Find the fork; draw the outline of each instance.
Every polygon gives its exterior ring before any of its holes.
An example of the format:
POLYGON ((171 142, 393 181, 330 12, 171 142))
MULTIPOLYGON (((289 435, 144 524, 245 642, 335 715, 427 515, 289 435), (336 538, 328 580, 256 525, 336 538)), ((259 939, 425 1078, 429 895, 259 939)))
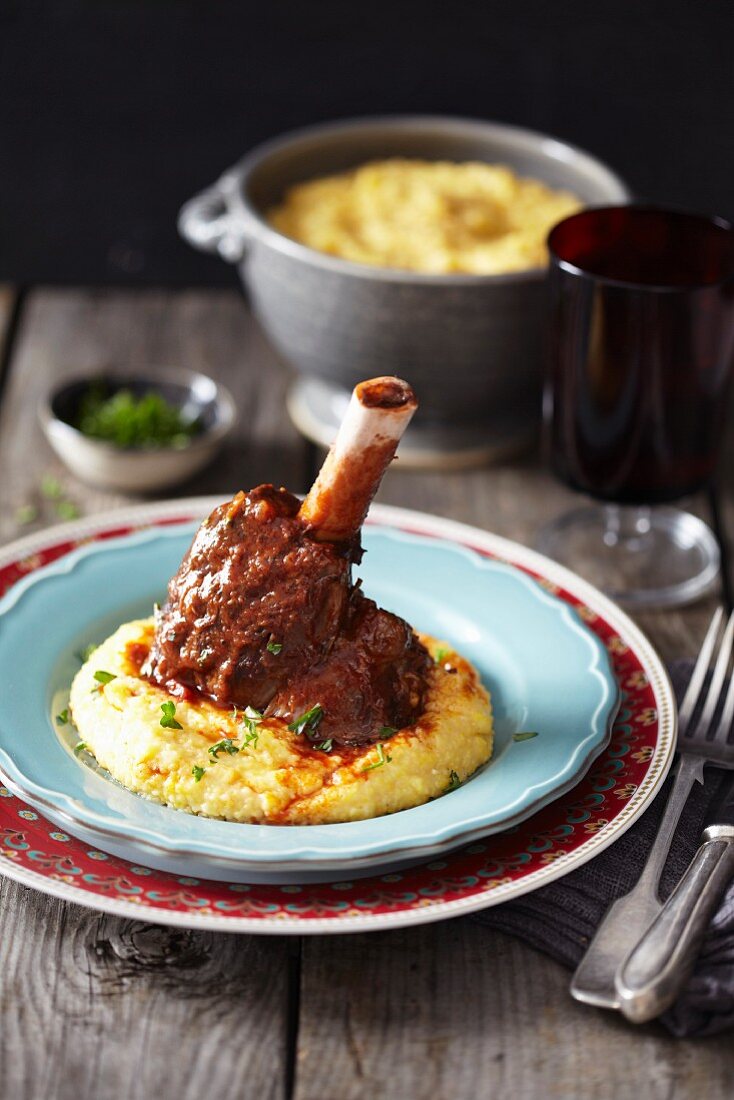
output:
POLYGON ((732 677, 713 740, 706 739, 720 704, 734 641, 734 613, 730 618, 720 640, 724 611, 719 607, 712 619, 679 712, 677 746, 680 756, 675 779, 656 837, 643 870, 634 888, 612 904, 601 923, 572 979, 571 994, 577 1000, 597 1007, 622 1008, 622 999, 616 985, 617 974, 633 947, 640 941, 663 908, 658 895, 659 882, 680 817, 695 781, 703 782, 703 769, 708 762, 724 768, 734 768, 734 745, 727 745, 727 738, 734 716, 734 677, 732 677), (715 663, 708 687, 707 676, 713 659, 715 663))

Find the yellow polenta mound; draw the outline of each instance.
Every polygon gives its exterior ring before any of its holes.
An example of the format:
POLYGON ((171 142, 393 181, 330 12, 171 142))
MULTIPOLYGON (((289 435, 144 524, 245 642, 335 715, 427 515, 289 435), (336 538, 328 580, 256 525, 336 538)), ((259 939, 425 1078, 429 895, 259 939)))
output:
POLYGON ((368 163, 352 171, 312 180, 289 188, 281 205, 268 211, 268 220, 278 231, 314 249, 356 262, 428 273, 498 274, 544 266, 547 262, 546 238, 552 226, 581 207, 580 200, 569 192, 553 189, 537 180, 517 176, 509 167, 478 162, 457 163, 396 158, 368 163))
POLYGON ((69 700, 72 716, 82 740, 101 766, 126 787, 156 801, 193 813, 241 822, 291 824, 322 824, 369 818, 416 806, 459 784, 490 758, 492 746, 492 721, 489 697, 472 666, 457 654, 424 635, 421 639, 441 661, 431 672, 427 706, 419 722, 377 745, 320 752, 312 748, 305 737, 294 733, 279 719, 264 719, 255 727, 258 738, 245 745, 242 719, 203 700, 176 702, 175 719, 183 729, 161 727, 162 705, 171 701, 169 694, 138 676, 134 646, 149 646, 153 636, 152 619, 125 624, 96 649, 74 679, 69 700), (240 749, 235 753, 219 752, 214 763, 208 749, 228 738, 240 749), (116 677, 101 685, 93 675, 101 670, 116 677), (205 768, 199 782, 191 771, 205 768))

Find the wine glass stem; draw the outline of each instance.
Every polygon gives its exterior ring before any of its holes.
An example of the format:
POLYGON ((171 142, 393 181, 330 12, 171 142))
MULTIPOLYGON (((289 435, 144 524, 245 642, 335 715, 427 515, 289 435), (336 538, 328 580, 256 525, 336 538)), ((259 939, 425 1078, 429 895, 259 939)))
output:
POLYGON ((604 506, 605 527, 603 537, 606 546, 623 546, 628 551, 634 553, 645 549, 651 538, 651 510, 649 506, 639 505, 621 505, 610 503, 604 506))

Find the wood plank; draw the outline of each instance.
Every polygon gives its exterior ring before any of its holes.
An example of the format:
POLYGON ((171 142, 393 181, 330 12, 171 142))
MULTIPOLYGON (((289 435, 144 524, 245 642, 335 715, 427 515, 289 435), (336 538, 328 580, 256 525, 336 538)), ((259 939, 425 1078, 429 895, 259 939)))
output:
MULTIPOLYGON (((702 1089, 708 1098, 729 1096, 734 1085, 734 1066, 727 1037, 686 1044, 670 1038, 658 1027, 636 1030, 616 1016, 574 1004, 568 992, 569 974, 554 962, 501 934, 464 920, 382 935, 306 941, 304 947, 296 1098, 314 1100, 335 1091, 346 1100, 366 1100, 370 1097, 461 1100, 490 1095, 500 1100, 531 1100, 546 1095, 572 1100, 623 1100, 627 1097, 695 1097, 702 1089)), ((531 545, 538 527, 581 501, 544 471, 534 454, 497 468, 452 474, 418 473, 392 468, 378 498, 385 502, 446 515, 531 545)), ((650 613, 636 617, 667 660, 697 652, 715 600, 711 598, 683 611, 650 613)))
POLYGON ((11 320, 16 299, 16 294, 14 289, 10 284, 0 284, 0 362, 3 358, 4 346, 11 320))
POLYGON ((703 1096, 710 1100, 726 1100, 734 1088, 734 1062, 729 1038, 682 1042, 665 1035, 655 1026, 634 1029, 617 1016, 575 1004, 568 994, 568 974, 545 957, 503 935, 464 919, 403 931, 335 938, 326 945, 322 940, 305 940, 296 1100, 322 1100, 325 1096, 346 1100, 468 1100, 491 1096, 495 1100, 537 1100, 540 1096, 568 1100, 673 1100, 703 1096))
POLYGON ((0 468, 4 469, 0 491, 0 542, 17 535, 19 510, 29 505, 38 510, 37 522, 23 525, 23 533, 58 521, 55 503, 44 499, 39 487, 44 474, 57 478, 82 515, 123 504, 128 497, 83 486, 60 465, 44 438, 37 419, 38 404, 59 379, 106 366, 144 372, 157 366, 180 366, 205 372, 228 385, 238 405, 240 420, 226 448, 209 468, 170 494, 181 496, 209 492, 226 496, 238 488, 268 480, 304 489, 304 444, 288 420, 284 406, 285 374, 237 292, 163 292, 43 290, 30 295, 18 330, 12 368, 0 413, 0 468))
MULTIPOLYGON (((0 945, 0 1065, 5 1095, 32 1100, 97 1100, 150 1096, 202 1097, 283 1096, 286 1086, 291 941, 194 933, 106 917, 53 900, 6 880, 0 880, 3 933, 0 945)), ((268 477, 301 488, 306 476, 306 448, 288 422, 283 405, 284 375, 237 294, 53 290, 31 293, 20 322, 0 419, 0 540, 22 533, 15 514, 19 506, 33 502, 39 506, 38 527, 55 521, 54 506, 38 493, 41 476, 54 474, 83 513, 91 513, 129 499, 83 487, 60 468, 43 439, 36 418, 36 404, 57 378, 107 364, 144 368, 157 364, 177 364, 211 373, 231 388, 242 414, 236 433, 221 459, 179 493, 227 493, 268 477)))
MULTIPOLYGON (((468 1100, 485 1094, 532 1100, 539 1095, 611 1098, 644 1095, 724 1097, 734 1088, 728 1042, 678 1043, 654 1028, 634 1031, 619 1019, 574 1005, 567 994, 568 974, 548 960, 500 934, 466 920, 384 935, 309 940, 305 945, 296 1088, 297 1098, 404 1097, 468 1100)), ((293 951, 284 941, 184 933, 101 917, 4 882, 0 888, 4 933, 0 947, 0 1066, 11 1096, 86 1097, 168 1095, 281 1095, 286 1087, 286 977, 293 951)), ((231 386, 245 415, 224 460, 181 492, 222 492, 266 479, 305 489, 304 450, 283 413, 283 374, 236 294, 43 291, 31 296, 18 335, 18 346, 0 419, 0 539, 15 534, 14 508, 37 495, 42 473, 60 473, 36 427, 32 406, 57 374, 109 362, 131 365, 176 362, 211 372, 231 386)), ((390 472, 381 497, 390 502, 441 513, 529 542, 537 526, 577 499, 553 482, 531 458, 495 469, 453 476, 390 472)), ((664 652, 677 657, 685 646, 696 647, 707 609, 703 606, 676 616, 657 616, 649 629, 664 652)), ((87 491, 62 475, 69 494, 87 512, 112 505, 121 498, 87 491)), ((56 518, 46 501, 39 524, 56 518)))
POLYGON ((2 397, 9 372, 9 364, 11 352, 13 321, 16 314, 16 307, 19 301, 19 297, 12 285, 5 283, 0 283, 0 402, 2 397))
POLYGON ((722 521, 724 528, 723 534, 726 542, 726 549, 729 559, 729 566, 730 586, 734 591, 734 380, 731 387, 727 409, 726 426, 721 456, 719 464, 719 477, 722 521))
POLYGON ((233 1100, 249 1095, 275 1100, 283 1095, 287 977, 287 945, 283 940, 185 931, 108 917, 51 899, 2 879, 0 902, 3 925, 0 986, 0 1064, 3 1096, 31 1100, 118 1100, 122 1097, 175 1097, 192 1100, 208 1096, 233 1100))

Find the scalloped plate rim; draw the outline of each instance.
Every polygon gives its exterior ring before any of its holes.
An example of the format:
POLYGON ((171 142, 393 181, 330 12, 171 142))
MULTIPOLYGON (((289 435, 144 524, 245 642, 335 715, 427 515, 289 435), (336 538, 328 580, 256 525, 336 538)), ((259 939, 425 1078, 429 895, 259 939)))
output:
MULTIPOLYGON (((333 826, 293 827, 284 835, 297 842, 283 852, 257 852, 257 838, 250 832, 249 849, 244 855, 221 855, 211 849, 216 837, 174 839, 163 835, 147 823, 133 821, 118 823, 64 790, 50 788, 27 776, 4 749, 0 747, 0 774, 15 794, 72 830, 75 825, 116 843, 132 844, 139 852, 157 854, 176 861, 203 859, 219 871, 263 873, 318 872, 360 869, 435 855, 457 846, 514 826, 571 789, 608 744, 620 697, 607 654, 596 636, 584 626, 573 607, 544 591, 531 577, 506 562, 498 562, 452 541, 431 539, 383 525, 379 533, 408 545, 432 546, 463 558, 467 566, 478 571, 504 575, 510 582, 519 584, 531 600, 542 603, 591 650, 593 658, 586 671, 603 684, 603 693, 592 716, 593 728, 568 758, 560 772, 525 787, 518 810, 509 814, 505 807, 461 817, 461 806, 451 803, 460 816, 411 832, 404 816, 400 819, 405 828, 395 843, 379 835, 380 818, 376 839, 360 840, 360 834, 371 831, 371 822, 349 822, 339 828, 355 835, 343 840, 354 845, 350 856, 335 855, 333 847, 319 847, 317 841, 333 835, 333 826)), ((82 546, 18 582, 0 603, 1 614, 11 613, 31 593, 47 580, 76 572, 92 559, 162 539, 180 537, 182 525, 148 529, 82 546)), ((222 822, 221 833, 232 843, 231 823, 222 822)), ((239 839, 245 830, 258 829, 262 826, 237 826, 239 839)))
MULTIPOLYGON (((0 874, 61 899, 83 905, 94 910, 135 919, 143 918, 170 926, 236 933, 279 934, 341 934, 410 926, 473 913, 532 891, 587 863, 617 840, 645 811, 659 791, 671 767, 676 746, 677 712, 669 676, 648 639, 624 612, 592 586, 563 567, 514 542, 457 521, 378 504, 372 514, 385 524, 453 540, 508 559, 558 584, 606 620, 635 655, 651 685, 658 713, 658 727, 654 751, 641 782, 618 816, 587 838, 577 849, 519 879, 498 885, 494 890, 447 901, 436 901, 430 908, 354 915, 339 918, 285 917, 271 921, 260 918, 179 912, 152 905, 141 906, 123 899, 105 897, 66 882, 47 877, 4 858, 0 860, 0 874)), ((0 569, 41 550, 96 533, 115 531, 129 525, 194 519, 223 500, 224 495, 143 504, 66 523, 24 537, 0 549, 0 569)))

